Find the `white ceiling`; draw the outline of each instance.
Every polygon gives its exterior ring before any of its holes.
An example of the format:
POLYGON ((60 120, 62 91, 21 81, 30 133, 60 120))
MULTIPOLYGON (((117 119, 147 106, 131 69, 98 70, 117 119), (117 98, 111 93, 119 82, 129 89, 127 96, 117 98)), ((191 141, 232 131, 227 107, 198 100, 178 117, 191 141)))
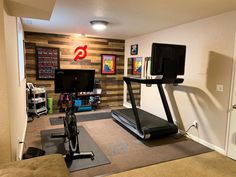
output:
MULTIPOLYGON (((145 0, 70 0, 56 0, 55 6, 52 13, 50 20, 40 20, 24 18, 23 21, 24 28, 26 31, 30 31, 52 33, 80 33, 111 38, 125 39, 163 29, 185 23, 215 15, 229 11, 236 10, 236 0, 145 0), (98 19, 105 20, 109 22, 108 28, 103 32, 97 32, 92 29, 89 21, 98 19)), ((44 2, 44 7, 48 7, 48 3, 44 2)))

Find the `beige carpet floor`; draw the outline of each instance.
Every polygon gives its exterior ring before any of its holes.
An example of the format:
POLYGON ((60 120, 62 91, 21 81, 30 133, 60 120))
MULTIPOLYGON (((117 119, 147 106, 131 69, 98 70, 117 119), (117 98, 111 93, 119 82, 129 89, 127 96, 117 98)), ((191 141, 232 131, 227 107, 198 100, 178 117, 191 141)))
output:
POLYGON ((220 154, 216 152, 209 152, 211 153, 206 153, 199 155, 185 158, 158 164, 146 167, 120 173, 109 176, 110 177, 236 177, 236 161, 235 161, 220 154))
MULTIPOLYGON (((112 163, 107 165, 100 166, 84 170, 82 170, 71 173, 71 177, 88 177, 106 175, 117 173, 128 170, 146 166, 153 164, 170 160, 170 156, 172 160, 185 157, 194 154, 196 149, 196 151, 205 152, 204 148, 195 144, 195 146, 198 148, 190 149, 194 142, 192 142, 183 138, 176 139, 172 137, 170 140, 170 138, 159 140, 152 141, 142 142, 138 140, 119 125, 110 119, 101 120, 82 122, 78 124, 83 126, 88 132, 93 139, 97 144, 103 151, 112 163), (161 152, 166 152, 167 149, 169 154, 164 154, 161 152), (170 147, 169 144, 174 144, 170 147)), ((41 148, 41 141, 40 132, 41 130, 61 128, 63 127, 63 125, 51 126, 49 120, 50 117, 55 117, 55 115, 49 115, 45 116, 41 116, 30 123, 28 123, 25 142, 27 143, 25 149, 31 146, 41 148)), ((183 169, 182 166, 178 168, 183 169)), ((236 168, 236 162, 235 165, 236 168)))

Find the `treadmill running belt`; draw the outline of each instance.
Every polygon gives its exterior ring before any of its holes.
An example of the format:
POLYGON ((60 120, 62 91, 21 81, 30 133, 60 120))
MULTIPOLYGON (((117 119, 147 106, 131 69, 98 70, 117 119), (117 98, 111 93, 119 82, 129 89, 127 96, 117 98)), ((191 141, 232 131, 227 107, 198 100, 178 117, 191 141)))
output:
MULTIPOLYGON (((137 109, 138 111, 139 118, 142 131, 145 133, 148 133, 152 135, 150 136, 162 136, 170 134, 173 134, 178 132, 178 129, 176 125, 168 122, 168 121, 165 120, 152 114, 147 112, 140 109, 137 109)), ((114 114, 118 117, 121 117, 127 121, 132 127, 136 127, 135 117, 134 116, 133 111, 130 107, 129 109, 124 109, 112 110, 112 114, 114 114)), ((114 117, 115 119, 117 118, 115 117, 114 117)))

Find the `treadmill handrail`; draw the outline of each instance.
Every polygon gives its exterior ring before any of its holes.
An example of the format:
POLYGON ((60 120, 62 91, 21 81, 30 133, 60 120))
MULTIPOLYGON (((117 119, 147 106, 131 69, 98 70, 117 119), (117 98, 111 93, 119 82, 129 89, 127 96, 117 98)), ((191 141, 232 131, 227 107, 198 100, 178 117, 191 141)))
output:
POLYGON ((135 101, 132 89, 130 80, 124 79, 125 83, 126 82, 128 89, 129 94, 132 107, 132 108, 134 115, 137 129, 139 132, 139 133, 143 134, 143 131, 142 131, 139 117, 138 112, 135 101))
MULTIPOLYGON (((139 116, 135 101, 135 100, 131 85, 131 82, 134 82, 144 84, 157 84, 158 89, 160 94, 164 109, 169 123, 174 123, 169 107, 165 94, 163 89, 162 84, 172 84, 170 83, 166 83, 161 79, 147 79, 131 77, 124 76, 123 79, 126 82, 128 89, 129 94, 132 107, 133 113, 134 113, 135 121, 137 126, 137 130, 141 133, 143 133, 142 128, 141 130, 141 125, 139 116)), ((185 80, 184 79, 180 78, 177 78, 173 84, 181 83, 185 80)))
POLYGON ((163 88, 162 84, 157 84, 158 90, 159 90, 159 94, 160 94, 163 105, 167 118, 168 122, 170 123, 174 123, 170 110, 168 104, 165 94, 163 88))

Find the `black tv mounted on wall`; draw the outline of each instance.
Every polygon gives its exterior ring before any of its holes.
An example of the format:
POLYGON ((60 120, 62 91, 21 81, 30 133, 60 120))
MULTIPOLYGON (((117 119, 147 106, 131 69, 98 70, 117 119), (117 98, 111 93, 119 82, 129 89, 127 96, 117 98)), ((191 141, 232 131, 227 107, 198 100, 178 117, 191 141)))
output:
POLYGON ((175 78, 176 80, 177 75, 184 75, 185 62, 186 50, 186 46, 184 45, 169 44, 157 43, 153 43, 152 45, 151 58, 151 75, 163 75, 163 81, 164 79, 166 83, 174 82, 175 78))
POLYGON ((55 72, 55 78, 54 83, 55 89, 55 93, 70 93, 85 92, 89 92, 93 91, 94 86, 95 70, 91 70, 73 69, 56 69, 55 72))

